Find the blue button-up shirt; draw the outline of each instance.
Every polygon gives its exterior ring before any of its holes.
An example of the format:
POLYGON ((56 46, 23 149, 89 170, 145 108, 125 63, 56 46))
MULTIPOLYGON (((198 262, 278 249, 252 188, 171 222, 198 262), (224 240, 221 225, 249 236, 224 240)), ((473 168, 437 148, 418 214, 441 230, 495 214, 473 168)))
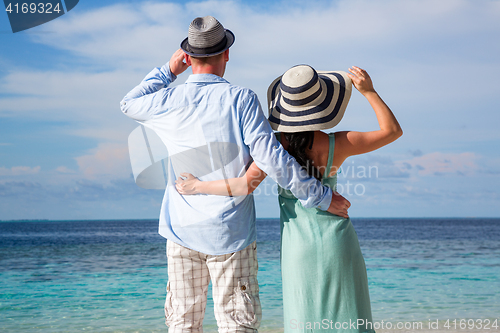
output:
POLYGON ((256 240, 254 199, 252 195, 233 197, 206 195, 181 196, 175 189, 175 179, 183 172, 189 172, 203 181, 226 179, 242 176, 253 159, 257 166, 282 187, 290 190, 307 207, 316 207, 323 210, 328 209, 332 196, 331 189, 325 187, 317 180, 308 176, 296 161, 287 153, 276 139, 270 126, 263 113, 256 94, 251 90, 233 85, 217 75, 209 74, 191 74, 185 84, 170 88, 168 87, 176 78, 167 64, 151 71, 140 84, 127 94, 121 102, 121 110, 128 116, 156 132, 168 149, 167 176, 168 182, 161 208, 159 233, 173 242, 206 254, 218 255, 239 251, 256 240))

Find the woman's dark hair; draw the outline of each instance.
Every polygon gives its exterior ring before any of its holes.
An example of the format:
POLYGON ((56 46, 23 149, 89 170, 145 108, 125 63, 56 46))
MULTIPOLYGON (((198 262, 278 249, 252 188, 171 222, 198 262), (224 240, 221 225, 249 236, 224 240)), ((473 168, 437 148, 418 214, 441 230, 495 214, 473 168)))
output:
POLYGON ((307 132, 287 133, 283 133, 285 137, 289 144, 287 151, 291 155, 295 158, 298 163, 306 170, 309 175, 314 177, 319 180, 322 180, 322 175, 319 169, 313 166, 313 162, 308 156, 306 152, 307 148, 311 149, 314 138, 314 131, 305 131, 307 132))

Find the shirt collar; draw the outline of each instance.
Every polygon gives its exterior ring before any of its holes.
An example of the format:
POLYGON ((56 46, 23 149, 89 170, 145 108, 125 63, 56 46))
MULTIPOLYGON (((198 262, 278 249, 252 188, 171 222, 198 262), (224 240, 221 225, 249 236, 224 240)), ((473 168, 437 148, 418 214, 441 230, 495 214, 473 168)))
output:
POLYGON ((229 83, 228 81, 221 77, 217 75, 213 74, 191 74, 186 81, 186 83, 229 83))

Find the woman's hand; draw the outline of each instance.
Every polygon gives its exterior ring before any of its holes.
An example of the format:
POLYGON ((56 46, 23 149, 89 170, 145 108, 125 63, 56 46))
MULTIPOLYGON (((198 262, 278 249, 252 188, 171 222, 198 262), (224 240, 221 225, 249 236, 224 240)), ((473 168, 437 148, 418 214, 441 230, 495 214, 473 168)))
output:
POLYGON ((179 175, 186 178, 184 179, 180 177, 175 181, 176 185, 177 192, 183 195, 190 195, 197 194, 201 193, 197 191, 197 186, 200 182, 201 181, 192 175, 193 174, 187 173, 182 173, 179 175))
POLYGON ((351 72, 351 74, 346 74, 351 78, 352 82, 355 87, 360 93, 364 95, 367 93, 371 92, 375 92, 371 78, 365 70, 358 67, 356 66, 351 67, 353 68, 349 68, 349 72, 351 72))

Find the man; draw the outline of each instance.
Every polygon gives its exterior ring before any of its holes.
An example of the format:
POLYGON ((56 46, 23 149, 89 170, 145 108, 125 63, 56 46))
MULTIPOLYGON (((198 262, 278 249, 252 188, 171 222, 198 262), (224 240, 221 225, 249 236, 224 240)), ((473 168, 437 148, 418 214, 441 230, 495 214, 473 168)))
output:
POLYGON ((155 131, 165 144, 169 152, 167 186, 161 210, 159 233, 167 239, 168 274, 167 295, 165 306, 166 323, 171 333, 184 332, 202 332, 208 285, 212 280, 215 314, 220 332, 255 332, 260 324, 261 310, 258 292, 254 201, 252 195, 236 197, 212 196, 208 195, 182 196, 175 190, 174 181, 183 172, 189 172, 205 180, 226 179, 241 176, 253 159, 258 166, 281 186, 292 191, 306 207, 314 207, 347 217, 349 202, 307 175, 277 141, 262 111, 257 97, 251 90, 229 84, 223 77, 229 57, 229 47, 234 43, 234 35, 211 16, 194 19, 189 28, 188 36, 181 44, 181 49, 175 52, 167 64, 150 72, 142 82, 124 97, 120 107, 125 114, 155 131), (191 65, 193 73, 183 85, 172 88, 167 87, 191 65))

